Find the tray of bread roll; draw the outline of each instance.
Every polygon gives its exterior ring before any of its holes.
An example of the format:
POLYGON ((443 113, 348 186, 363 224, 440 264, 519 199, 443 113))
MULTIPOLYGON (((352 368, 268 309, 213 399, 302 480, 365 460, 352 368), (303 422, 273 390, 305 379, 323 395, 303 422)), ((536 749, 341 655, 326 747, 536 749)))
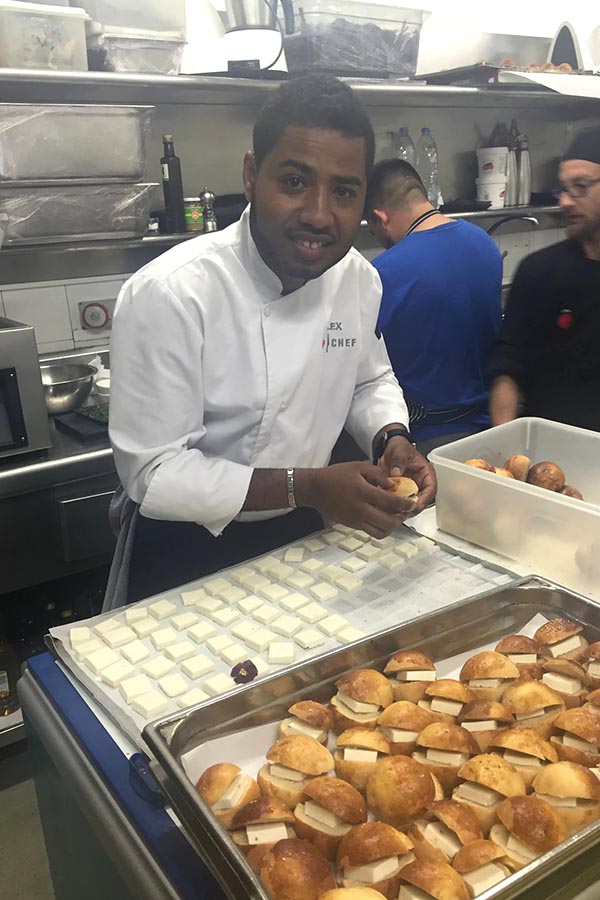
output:
POLYGON ((229 897, 280 900, 357 900, 468 900, 472 897, 500 900, 524 896, 531 887, 552 875, 600 840, 600 606, 536 576, 496 589, 295 666, 209 704, 148 724, 143 735, 157 760, 165 792, 190 837, 229 897), (349 888, 368 889, 366 894, 344 893, 349 888))
POLYGON ((144 726, 159 716, 202 703, 284 668, 356 641, 371 633, 441 607, 495 585, 512 581, 507 573, 448 550, 404 527, 382 540, 373 540, 364 532, 337 525, 301 541, 168 592, 85 621, 51 629, 52 648, 68 669, 129 737, 145 750, 141 735, 144 726))

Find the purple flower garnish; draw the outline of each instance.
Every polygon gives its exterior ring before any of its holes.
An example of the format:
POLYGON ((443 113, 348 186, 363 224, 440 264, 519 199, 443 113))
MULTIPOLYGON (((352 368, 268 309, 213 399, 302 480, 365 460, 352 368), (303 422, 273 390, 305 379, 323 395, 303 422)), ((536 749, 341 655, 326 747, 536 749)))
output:
POLYGON ((246 660, 235 665, 232 669, 230 674, 236 684, 246 684, 251 682, 258 676, 258 671, 254 663, 250 660, 246 660))

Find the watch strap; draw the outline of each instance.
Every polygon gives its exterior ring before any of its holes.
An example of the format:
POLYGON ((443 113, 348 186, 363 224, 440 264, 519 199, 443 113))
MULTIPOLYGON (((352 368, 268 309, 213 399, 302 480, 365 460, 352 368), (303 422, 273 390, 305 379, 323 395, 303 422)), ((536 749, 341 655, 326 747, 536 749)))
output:
POLYGON ((400 436, 406 438, 409 442, 415 446, 414 442, 407 428, 399 427, 382 432, 377 440, 374 449, 373 464, 376 465, 383 455, 390 439, 400 436))

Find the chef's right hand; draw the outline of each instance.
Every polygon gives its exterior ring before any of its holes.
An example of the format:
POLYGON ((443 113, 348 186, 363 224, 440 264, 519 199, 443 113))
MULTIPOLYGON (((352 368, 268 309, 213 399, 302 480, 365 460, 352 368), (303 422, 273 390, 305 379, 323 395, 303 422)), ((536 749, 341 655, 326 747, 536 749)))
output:
POLYGON ((295 493, 297 506, 309 506, 318 510, 324 518, 365 532, 378 539, 389 534, 414 512, 414 502, 399 497, 390 492, 395 483, 379 468, 366 462, 342 463, 319 469, 295 469, 295 493))

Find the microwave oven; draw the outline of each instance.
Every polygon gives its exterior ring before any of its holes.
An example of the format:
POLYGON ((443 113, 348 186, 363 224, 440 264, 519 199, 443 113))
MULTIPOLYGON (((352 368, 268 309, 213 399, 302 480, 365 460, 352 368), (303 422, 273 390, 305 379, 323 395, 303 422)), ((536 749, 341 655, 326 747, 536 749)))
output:
POLYGON ((20 454, 40 452, 51 446, 50 430, 33 327, 0 316, 0 460, 20 454))

